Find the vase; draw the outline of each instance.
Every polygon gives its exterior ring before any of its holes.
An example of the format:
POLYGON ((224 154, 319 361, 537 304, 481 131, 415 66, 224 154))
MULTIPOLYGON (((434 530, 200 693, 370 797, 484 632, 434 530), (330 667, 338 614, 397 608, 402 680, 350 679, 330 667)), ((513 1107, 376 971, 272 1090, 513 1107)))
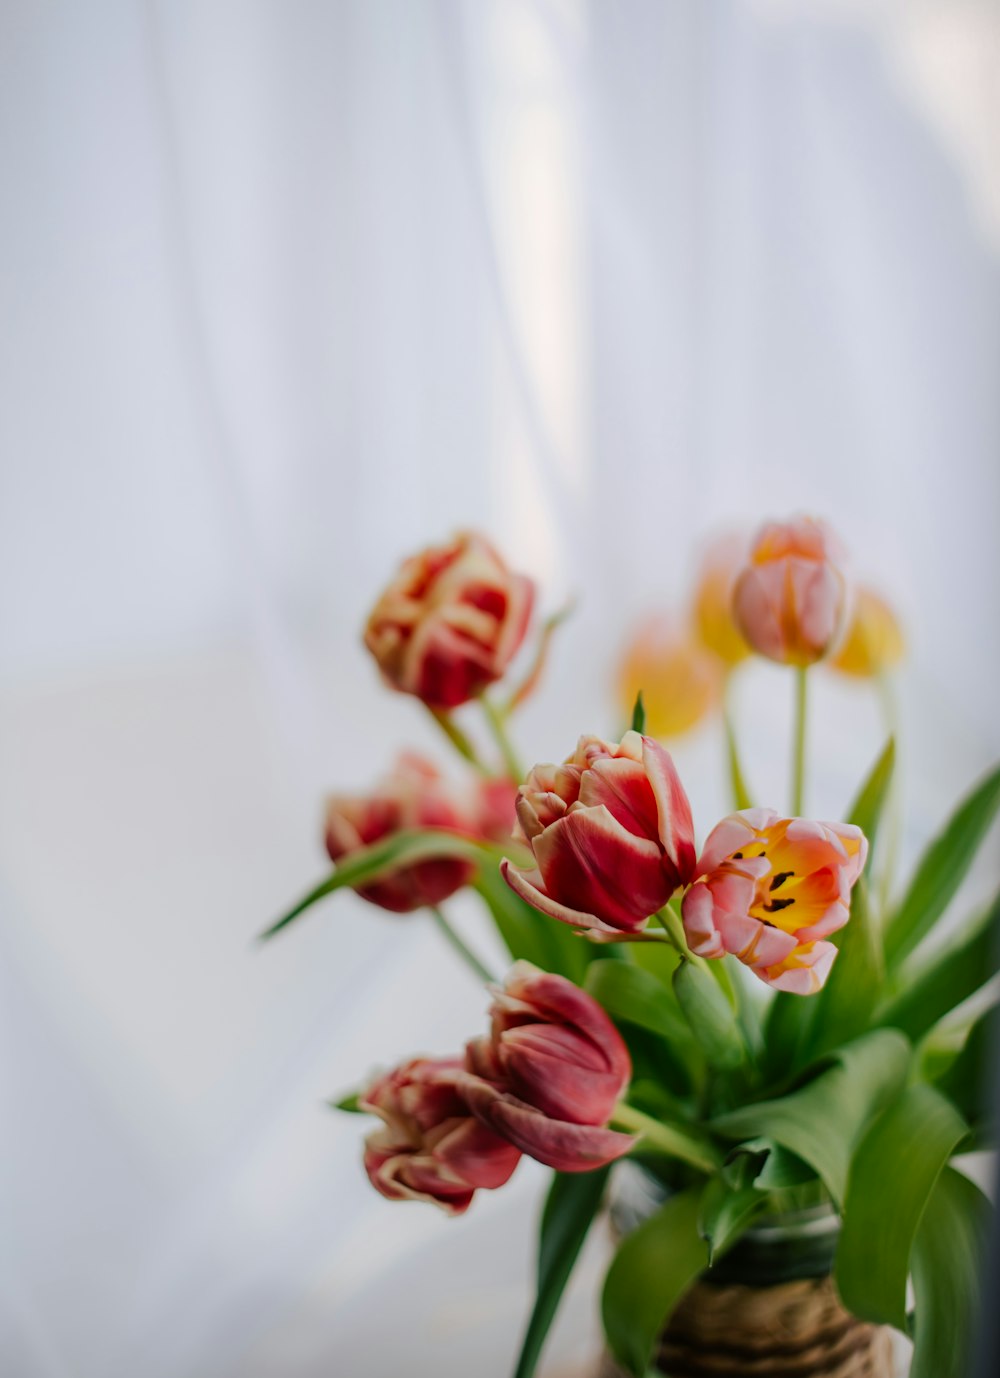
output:
MULTIPOLYGON (((659 1339, 650 1370, 677 1378, 894 1378, 895 1362, 891 1331, 854 1318, 841 1304, 831 1274, 841 1221, 830 1205, 822 1204, 760 1218, 725 1256, 699 1278, 679 1302, 659 1339)), ((649 1215, 664 1199, 664 1188, 635 1164, 622 1164, 613 1186, 611 1214, 613 1231, 622 1235, 649 1215)), ((622 1371, 606 1356, 597 1378, 622 1378, 622 1371)))

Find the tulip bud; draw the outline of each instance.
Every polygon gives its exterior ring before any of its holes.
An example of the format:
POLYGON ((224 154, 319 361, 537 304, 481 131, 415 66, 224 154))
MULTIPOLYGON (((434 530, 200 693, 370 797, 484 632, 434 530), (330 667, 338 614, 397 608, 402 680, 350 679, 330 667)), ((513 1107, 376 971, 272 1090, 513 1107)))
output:
POLYGON ((418 697, 434 710, 448 710, 463 704, 502 676, 524 637, 533 604, 534 586, 528 578, 512 573, 487 539, 475 533, 460 533, 449 545, 430 548, 406 560, 371 612, 363 638, 390 686, 418 697))
POLYGON ((683 898, 682 915, 688 943, 695 954, 712 959, 730 952, 773 988, 800 994, 813 994, 823 986, 837 952, 836 946, 822 940, 849 921, 851 889, 863 871, 867 855, 867 839, 855 825, 780 818, 773 810, 751 809, 726 817, 710 834, 698 863, 698 878, 683 898))
POLYGON ((905 643, 901 627, 892 608, 879 593, 869 587, 859 587, 856 591, 853 612, 846 635, 839 649, 830 662, 831 668, 846 674, 859 677, 874 677, 892 668, 902 659, 905 651, 905 643))
POLYGON ((631 1060, 620 1034, 595 999, 563 977, 545 972, 524 961, 516 963, 491 1007, 491 1036, 470 1042, 465 1060, 469 1075, 461 1086, 467 1104, 485 1125, 539 1161, 563 1171, 587 1171, 630 1151, 634 1138, 605 1128, 631 1077, 631 1060))
POLYGON ((733 594, 736 581, 746 561, 746 538, 737 533, 720 535, 708 545, 704 552, 693 602, 693 620, 696 633, 701 643, 717 656, 726 667, 732 668, 750 655, 751 651, 735 620, 733 610, 733 594))
POLYGON ((720 668, 716 659, 668 617, 654 615, 642 623, 628 644, 619 673, 619 701, 625 713, 629 713, 639 691, 643 692, 647 730, 651 736, 661 738, 679 735, 694 727, 718 702, 721 686, 720 668))
MULTIPOLYGON (((402 755, 394 772, 369 797, 335 796, 328 800, 325 823, 325 843, 330 858, 335 862, 359 848, 366 847, 403 829, 436 828, 478 836, 481 827, 477 803, 470 804, 459 792, 450 788, 433 765, 415 754, 402 755)), ((357 887, 357 893, 370 902, 392 912, 409 912, 421 907, 441 903, 470 880, 475 870, 474 864, 451 856, 420 861, 393 871, 375 881, 357 887)))
POLYGON ((695 855, 690 807, 668 752, 653 739, 630 730, 617 746, 595 737, 581 737, 575 752, 563 765, 536 765, 517 794, 518 824, 532 851, 537 868, 523 873, 504 858, 501 874, 513 890, 540 911, 582 929, 632 932, 641 928, 694 873, 695 855))
POLYGON ((842 559, 839 543, 824 524, 802 516, 785 524, 768 523, 757 536, 748 562, 736 582, 733 603, 734 614, 741 631, 754 650, 771 660, 804 667, 823 658, 834 646, 842 629, 846 600, 846 582, 840 566, 842 559))
POLYGON ((464 1075, 460 1059, 414 1059, 405 1063, 375 1081, 359 1101, 359 1107, 379 1116, 385 1124, 366 1139, 364 1166, 374 1188, 390 1200, 424 1200, 439 1205, 451 1215, 460 1215, 468 1208, 476 1189, 494 1189, 507 1183, 522 1154, 510 1141, 495 1134, 471 1115, 458 1089, 464 1075))

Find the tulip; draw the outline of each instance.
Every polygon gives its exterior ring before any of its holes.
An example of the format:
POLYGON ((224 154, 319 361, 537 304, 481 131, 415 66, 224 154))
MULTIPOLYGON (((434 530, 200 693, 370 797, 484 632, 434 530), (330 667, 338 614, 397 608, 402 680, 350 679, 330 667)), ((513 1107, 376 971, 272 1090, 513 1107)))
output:
POLYGON ((503 989, 495 993, 490 1036, 469 1042, 466 1055, 468 1074, 461 1085, 464 1100, 487 1128, 506 1138, 531 1157, 562 1172, 589 1171, 627 1153, 635 1143, 634 1137, 605 1127, 631 1076, 631 1060, 620 1034, 595 999, 563 977, 545 972, 522 960, 514 966, 503 989))
POLYGON ((581 929, 633 932, 643 927, 679 887, 693 878, 696 858, 690 807, 668 751, 651 738, 630 730, 617 746, 595 737, 581 737, 575 752, 563 765, 536 765, 519 791, 516 806, 519 827, 533 853, 536 869, 519 872, 505 857, 500 869, 509 887, 542 912, 581 929))
POLYGON ((859 587, 856 592, 853 614, 841 646, 830 662, 831 668, 846 674, 859 677, 875 677, 894 667, 904 656, 905 642, 899 622, 892 608, 880 594, 868 587, 859 587))
POLYGON ((387 682, 398 690, 415 695, 436 711, 446 711, 465 703, 502 676, 525 636, 534 598, 534 586, 528 578, 512 573, 490 543, 478 533, 460 533, 446 546, 430 548, 404 562, 398 574, 379 599, 368 620, 364 635, 365 644, 376 660, 387 682))
POLYGON ((659 738, 680 735, 695 726, 719 701, 721 678, 717 660, 667 616, 654 615, 640 625, 626 648, 619 674, 619 701, 626 712, 630 712, 639 690, 643 692, 647 729, 650 735, 659 738))
MULTIPOLYGON (((393 774, 369 796, 335 796, 328 799, 325 823, 325 841, 329 856, 335 863, 351 853, 404 829, 437 828, 478 836, 481 825, 477 805, 449 787, 433 765, 414 753, 402 755, 393 774)), ((407 913, 426 905, 438 905, 470 880, 476 868, 472 862, 451 857, 426 859, 400 868, 356 889, 359 896, 391 912, 407 913)))
POLYGON ((867 855, 867 841, 860 829, 853 825, 780 818, 773 810, 751 809, 726 817, 710 834, 698 863, 698 878, 682 899, 682 915, 687 940, 694 954, 711 959, 732 953, 772 988, 799 994, 814 994, 824 984, 838 949, 824 939, 849 921, 851 889, 863 871, 867 855))
POLYGON ((386 1198, 431 1201, 453 1216, 464 1213, 477 1189, 495 1189, 508 1182, 522 1154, 510 1141, 495 1134, 471 1115, 458 1089, 463 1073, 461 1060, 415 1058, 378 1079, 359 1100, 359 1107, 379 1116, 385 1123, 366 1139, 364 1165, 372 1185, 386 1198))
POLYGON ((693 602, 693 620, 696 633, 701 643, 730 669, 750 655, 750 648, 735 620, 733 610, 733 590, 746 558, 746 539, 738 534, 724 534, 716 538, 704 552, 693 602))
POLYGON ((516 825, 515 805, 517 788, 513 781, 503 778, 479 779, 476 786, 475 816, 477 834, 486 840, 503 845, 510 842, 516 825))
POLYGON ((785 524, 766 524, 754 543, 749 561, 736 582, 732 606, 738 626, 753 649, 770 660, 805 667, 823 658, 834 646, 841 631, 846 605, 846 581, 839 565, 842 558, 838 542, 824 524, 803 516, 785 524))

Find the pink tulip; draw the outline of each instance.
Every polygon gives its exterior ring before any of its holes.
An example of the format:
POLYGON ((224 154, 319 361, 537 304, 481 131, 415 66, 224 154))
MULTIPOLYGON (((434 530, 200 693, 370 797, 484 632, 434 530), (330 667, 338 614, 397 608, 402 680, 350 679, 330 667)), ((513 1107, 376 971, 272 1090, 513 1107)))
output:
POLYGON ((744 637, 760 655, 782 663, 805 666, 821 659, 835 646, 843 626, 846 603, 846 582, 841 569, 842 555, 838 541, 824 524, 804 516, 787 523, 768 523, 757 536, 748 563, 736 582, 733 598, 733 612, 744 637))
POLYGON ((509 1180, 522 1154, 509 1140, 494 1134, 470 1114, 457 1086, 463 1075, 460 1059, 416 1059, 405 1063, 375 1081, 359 1102, 360 1107, 379 1116, 385 1124, 367 1138, 363 1163, 374 1188, 391 1200, 411 1199, 433 1202, 454 1216, 464 1213, 477 1189, 497 1189, 509 1180))
POLYGON ((467 1105, 485 1126, 540 1162, 564 1172, 589 1171, 629 1152, 635 1138, 606 1128, 631 1075, 631 1058, 617 1029, 593 998, 564 977, 547 973, 522 960, 514 965, 502 990, 495 991, 490 1035, 468 1043, 466 1057, 468 1073, 460 1088, 467 1105))
POLYGON ((501 864, 502 875, 514 891, 542 912, 581 929, 631 932, 642 928, 678 887, 694 876, 695 854, 690 807, 668 752, 654 740, 629 731, 618 746, 594 737, 581 737, 574 754, 562 765, 536 765, 519 791, 516 806, 519 825, 533 853, 537 869, 520 872, 506 858, 501 864))
POLYGON ((838 949, 823 940, 849 921, 851 889, 863 871, 867 855, 867 839, 854 825, 779 818, 773 810, 751 809, 725 818, 710 834, 698 863, 698 878, 683 897, 682 914, 688 943, 695 954, 712 959, 730 952, 773 988, 800 994, 816 993, 824 984, 838 949))
POLYGON ((364 634, 365 644, 376 660, 387 682, 398 690, 415 695, 435 710, 449 710, 466 702, 502 676, 525 636, 534 598, 534 586, 529 578, 512 573, 490 543, 478 533, 460 533, 446 546, 430 548, 405 561, 371 613, 364 634))
MULTIPOLYGON (((433 765, 416 754, 402 755, 393 774, 369 796, 335 796, 328 800, 325 822, 325 843, 333 862, 401 830, 417 828, 439 828, 471 835, 480 835, 480 801, 468 798, 448 785, 433 765)), ((370 902, 392 912, 409 912, 423 906, 441 903, 472 878, 474 863, 448 856, 421 861, 399 869, 357 889, 357 893, 370 902)))

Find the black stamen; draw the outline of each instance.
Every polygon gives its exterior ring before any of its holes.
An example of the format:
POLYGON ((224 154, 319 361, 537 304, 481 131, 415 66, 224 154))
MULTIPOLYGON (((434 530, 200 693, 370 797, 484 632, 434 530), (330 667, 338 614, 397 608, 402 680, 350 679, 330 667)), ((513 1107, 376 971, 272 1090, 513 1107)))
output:
POLYGON ((739 860, 744 859, 742 851, 739 851, 733 854, 733 859, 739 860))
POLYGON ((766 903, 763 907, 766 913, 777 912, 794 904, 794 898, 777 898, 766 903))
POLYGON ((775 875, 771 882, 769 889, 773 891, 779 888, 791 877, 795 874, 793 871, 785 871, 775 875))

